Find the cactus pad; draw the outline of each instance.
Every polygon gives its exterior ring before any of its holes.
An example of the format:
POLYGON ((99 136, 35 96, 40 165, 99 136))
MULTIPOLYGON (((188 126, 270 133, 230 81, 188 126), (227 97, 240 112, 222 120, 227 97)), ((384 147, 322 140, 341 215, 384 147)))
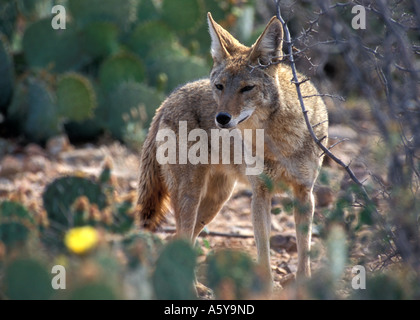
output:
POLYGON ((7 298, 13 300, 43 300, 48 299, 52 296, 53 292, 50 275, 46 268, 39 262, 33 259, 21 258, 9 264, 5 269, 3 283, 4 281, 5 293, 7 298))
POLYGON ((99 106, 97 114, 103 121, 106 128, 116 137, 122 139, 128 123, 134 121, 140 123, 145 122, 141 117, 140 107, 145 107, 150 120, 156 109, 164 99, 163 95, 159 93, 154 89, 146 86, 146 85, 130 81, 121 83, 115 90, 110 93, 106 103, 103 103, 99 106))
POLYGON ((196 263, 196 252, 187 241, 181 240, 176 240, 166 245, 157 261, 155 271, 152 279, 153 285, 157 299, 167 299, 171 300, 186 299, 194 299, 195 295, 193 286, 194 278, 194 270, 196 263))
POLYGON ((120 29, 126 30, 137 18, 137 9, 139 0, 127 0, 123 1, 119 0, 69 0, 68 6, 72 15, 78 26, 82 26, 83 27, 92 22, 104 21, 116 23, 120 29))
POLYGON ((101 21, 93 22, 89 24, 84 27, 81 33, 81 37, 80 42, 82 47, 88 54, 94 58, 98 58, 104 57, 117 51, 119 46, 118 41, 118 29, 117 25, 111 22, 101 21))
MULTIPOLYGON (((153 48, 157 48, 160 50, 171 45, 175 40, 175 36, 171 30, 162 22, 158 21, 151 21, 138 25, 133 31, 128 41, 128 46, 141 58, 145 59, 153 48)), ((152 58, 156 59, 156 55, 152 58)))
POLYGON ((89 80, 80 74, 73 73, 69 73, 64 75, 59 79, 57 87, 57 105, 60 116, 76 121, 82 121, 90 118, 93 114, 93 109, 96 108, 96 94, 89 80))
POLYGON ((47 186, 43 196, 44 209, 46 209, 51 226, 56 226, 62 230, 68 228, 73 227, 74 223, 74 217, 72 213, 71 207, 77 198, 81 196, 86 196, 90 203, 96 204, 101 211, 106 205, 106 197, 98 184, 87 179, 79 177, 63 177, 57 179, 47 186))
POLYGON ((216 293, 216 298, 220 298, 223 294, 238 299, 245 299, 250 297, 250 295, 261 292, 265 289, 265 284, 259 276, 257 271, 257 267, 250 257, 246 253, 229 249, 225 249, 208 256, 207 260, 208 264, 207 269, 207 276, 208 286, 216 293), (228 289, 232 291, 228 293, 224 292, 223 291, 228 289))
POLYGON ((4 109, 12 98, 13 91, 14 85, 14 68, 6 37, 0 34, 0 75, 1 73, 0 82, 0 111, 4 109))
POLYGON ((179 32, 186 32, 191 31, 200 26, 204 21, 203 17, 205 17, 204 6, 202 0, 163 0, 162 7, 162 18, 172 30, 179 32), (179 10, 180 6, 184 9, 179 10))
POLYGON ((23 38, 23 51, 27 62, 31 67, 38 68, 45 68, 53 70, 57 72, 61 72, 80 67, 86 62, 87 58, 82 52, 80 47, 77 33, 74 27, 68 22, 65 30, 54 30, 51 26, 51 20, 47 18, 33 23, 26 28, 23 38))
POLYGON ((26 209, 25 207, 18 203, 9 201, 5 201, 0 204, 0 242, 4 243, 7 247, 11 247, 17 244, 23 244, 27 240, 30 230, 30 228, 34 226, 34 219, 26 209))
POLYGON ((154 0, 141 0, 138 9, 138 14, 137 12, 138 19, 141 23, 142 22, 160 19, 160 14, 159 9, 156 5, 154 0))
POLYGON ((101 66, 99 72, 99 78, 102 88, 104 92, 110 92, 119 85, 124 82, 130 81, 141 82, 145 79, 145 71, 142 61, 134 55, 126 53, 121 53, 108 58, 101 66))
POLYGON ((27 111, 26 118, 24 124, 24 132, 29 139, 38 142, 43 142, 52 137, 60 132, 60 125, 59 116, 57 113, 57 109, 54 100, 54 96, 51 90, 45 82, 30 78, 28 82, 27 111))

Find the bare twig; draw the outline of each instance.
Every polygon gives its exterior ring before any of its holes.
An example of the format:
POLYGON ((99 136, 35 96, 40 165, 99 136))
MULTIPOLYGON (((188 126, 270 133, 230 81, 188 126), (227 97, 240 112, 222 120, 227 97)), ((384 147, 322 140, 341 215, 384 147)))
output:
MULTIPOLYGON (((231 233, 212 231, 202 231, 199 235, 199 237, 214 236, 232 238, 238 238, 245 239, 254 238, 254 234, 243 234, 231 233)), ((162 232, 167 233, 171 233, 171 234, 176 232, 176 228, 174 227, 166 227, 159 230, 162 232)))
POLYGON ((304 99, 310 98, 318 96, 319 97, 328 97, 334 99, 336 99, 343 102, 345 101, 344 97, 336 95, 326 94, 313 94, 315 95, 302 96, 303 100, 304 99))
MULTIPOLYGON (((341 139, 327 148, 329 150, 331 150, 336 146, 341 143, 346 142, 344 141, 348 141, 351 139, 346 138, 342 138, 344 139, 341 139)), ((320 157, 324 155, 325 153, 324 151, 320 156, 320 157)))
POLYGON ((323 120, 325 121, 322 121, 314 125, 312 125, 312 127, 313 129, 318 126, 324 123, 328 122, 328 120, 323 120))

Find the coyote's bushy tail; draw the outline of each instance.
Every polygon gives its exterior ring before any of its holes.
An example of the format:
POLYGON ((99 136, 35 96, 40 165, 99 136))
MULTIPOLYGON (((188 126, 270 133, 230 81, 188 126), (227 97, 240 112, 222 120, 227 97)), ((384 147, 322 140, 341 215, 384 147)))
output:
POLYGON ((158 131, 161 115, 158 113, 153 121, 148 135, 143 145, 141 156, 140 171, 138 189, 138 212, 140 223, 140 227, 150 230, 155 230, 163 219, 168 209, 168 192, 162 175, 160 166, 156 158, 156 138, 158 131))

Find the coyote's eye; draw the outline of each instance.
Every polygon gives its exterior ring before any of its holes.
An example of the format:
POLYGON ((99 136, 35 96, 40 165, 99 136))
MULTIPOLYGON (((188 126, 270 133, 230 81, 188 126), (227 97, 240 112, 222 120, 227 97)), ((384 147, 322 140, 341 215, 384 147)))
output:
POLYGON ((222 91, 224 88, 225 87, 221 84, 215 84, 215 86, 218 90, 222 91))
POLYGON ((251 86, 247 86, 243 87, 240 91, 242 93, 249 91, 251 91, 255 86, 253 85, 251 86))

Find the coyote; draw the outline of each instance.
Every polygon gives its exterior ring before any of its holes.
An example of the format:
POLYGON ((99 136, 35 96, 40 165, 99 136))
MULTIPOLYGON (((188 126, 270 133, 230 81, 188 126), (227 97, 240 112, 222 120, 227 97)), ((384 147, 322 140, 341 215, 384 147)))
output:
MULTIPOLYGON (((186 238, 194 242, 204 226, 214 218, 229 198, 237 180, 249 182, 252 189, 252 219, 259 263, 268 279, 272 279, 271 273, 269 240, 271 228, 271 197, 282 184, 290 186, 295 197, 294 216, 296 227, 298 254, 297 278, 310 277, 310 259, 311 231, 314 208, 313 188, 323 160, 320 150, 309 134, 299 102, 290 67, 282 62, 283 27, 276 17, 272 18, 261 35, 252 47, 244 46, 214 20, 209 12, 208 19, 213 65, 209 78, 188 83, 173 92, 162 104, 157 111, 142 149, 138 193, 139 220, 142 227, 154 231, 171 207, 176 221, 176 236, 186 238), (157 138, 160 130, 166 129, 176 132, 176 139, 180 139, 180 122, 187 123, 188 132, 197 129, 203 130, 209 134, 214 129, 229 131, 236 129, 240 131, 262 129, 264 133, 263 164, 263 173, 259 175, 245 175, 246 163, 167 163, 162 164, 157 161, 156 152, 164 142, 157 138), (274 188, 268 186, 266 181, 271 181, 274 188)), ((325 144, 327 139, 328 121, 326 106, 314 86, 308 81, 304 81, 301 85, 308 116, 316 134, 325 144)), ((186 143, 189 147, 195 142, 188 139, 186 143)), ((183 151, 178 148, 176 152, 179 157, 183 151)), ((255 138, 251 149, 256 150, 255 138)), ((209 151, 213 146, 205 144, 209 151)))

